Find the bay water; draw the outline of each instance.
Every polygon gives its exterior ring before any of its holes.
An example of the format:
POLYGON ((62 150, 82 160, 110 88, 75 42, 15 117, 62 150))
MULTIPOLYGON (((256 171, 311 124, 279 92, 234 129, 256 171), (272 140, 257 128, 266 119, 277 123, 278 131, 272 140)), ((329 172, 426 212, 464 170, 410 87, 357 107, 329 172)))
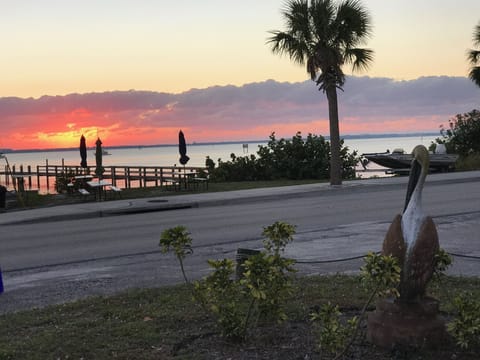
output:
MULTIPOLYGON (((115 148, 103 147, 110 154, 103 157, 103 166, 180 166, 178 149, 178 145, 164 145, 162 146, 146 146, 115 148)), ((397 148, 401 148, 410 153, 416 145, 422 144, 428 147, 439 135, 427 134, 429 135, 412 135, 398 136, 345 138, 345 144, 351 151, 356 150, 358 154, 391 151, 397 148)), ((260 142, 232 143, 187 144, 187 155, 191 158, 186 166, 199 167, 204 167, 207 155, 217 164, 219 159, 227 162, 233 152, 236 156, 257 155, 259 145, 267 145, 267 141, 260 142)), ((80 165, 80 155, 77 149, 61 150, 12 152, 5 154, 10 165, 15 167, 17 172, 21 165, 26 170, 29 165, 34 173, 37 165, 45 165, 48 161, 48 165, 80 165)), ((363 178, 374 176, 386 176, 384 169, 377 165, 370 163, 366 172, 361 166, 357 167, 359 176, 363 178)), ((89 148, 87 154, 87 163, 91 166, 95 165, 94 148, 89 148)), ((4 167, 6 159, 0 159, 0 166, 4 167)), ((0 184, 4 181, 2 176, 0 184)))
MULTIPOLYGON (((103 147, 111 155, 103 156, 103 166, 171 166, 175 165, 180 166, 178 148, 177 144, 151 147, 142 146, 123 148, 115 148, 103 147)), ((345 138, 345 145, 351 150, 357 150, 359 154, 366 153, 391 151, 396 148, 402 148, 407 152, 411 152, 416 145, 422 144, 428 147, 438 135, 406 135, 406 136, 351 138, 345 138)), ((237 156, 256 154, 259 145, 266 145, 267 141, 262 142, 230 143, 188 144, 187 155, 191 158, 186 166, 204 167, 207 155, 217 164, 219 157, 224 161, 230 160, 230 154, 234 153, 237 156)), ((53 151, 14 152, 5 154, 11 166, 15 165, 17 169, 21 164, 25 168, 29 165, 33 168, 39 165, 44 165, 47 161, 51 165, 61 165, 63 160, 65 165, 80 165, 80 155, 77 149, 53 151)), ((89 165, 95 165, 95 150, 92 148, 88 150, 87 161, 89 165)))

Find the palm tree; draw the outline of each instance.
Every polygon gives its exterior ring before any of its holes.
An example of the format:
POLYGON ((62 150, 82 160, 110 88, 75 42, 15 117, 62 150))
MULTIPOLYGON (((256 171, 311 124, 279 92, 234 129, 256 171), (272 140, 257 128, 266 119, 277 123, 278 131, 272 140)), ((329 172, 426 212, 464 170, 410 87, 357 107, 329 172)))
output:
MULTIPOLYGON (((470 49, 467 56, 469 61, 472 66, 469 73, 469 77, 476 85, 480 87, 480 50, 472 50, 470 49)), ((474 46, 480 47, 480 22, 475 28, 474 32, 473 37, 474 46)))
POLYGON ((342 70, 343 64, 351 64, 353 71, 357 70, 366 69, 373 59, 373 50, 356 47, 365 43, 371 32, 371 23, 369 14, 361 5, 358 0, 345 0, 336 5, 333 0, 289 0, 286 4, 282 14, 286 23, 286 31, 271 31, 272 36, 266 41, 272 46, 273 53, 289 56, 292 61, 301 65, 306 65, 306 69, 311 78, 326 95, 328 100, 331 150, 330 173, 330 185, 340 185, 342 181, 342 166, 340 154, 340 141, 338 113, 337 88, 341 90, 345 82, 345 75, 342 70))

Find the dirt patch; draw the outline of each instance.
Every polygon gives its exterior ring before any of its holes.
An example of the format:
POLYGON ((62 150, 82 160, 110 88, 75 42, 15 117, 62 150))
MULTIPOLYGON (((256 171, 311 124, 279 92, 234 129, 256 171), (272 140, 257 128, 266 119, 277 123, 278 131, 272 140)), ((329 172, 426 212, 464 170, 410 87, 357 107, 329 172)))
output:
MULTIPOLYGON (((173 348, 171 354, 175 358, 191 358, 200 359, 259 360, 301 360, 334 359, 334 355, 322 352, 318 345, 316 336, 310 323, 306 320, 299 322, 286 322, 280 325, 261 326, 251 331, 247 339, 242 342, 229 341, 221 337, 218 333, 206 331, 202 333, 187 336, 176 344, 173 348)), ((356 340, 347 353, 339 359, 364 360, 383 359, 426 360, 447 360, 457 359, 474 360, 478 359, 479 348, 463 351, 455 347, 451 339, 443 344, 441 348, 433 350, 409 348, 382 349, 366 341, 366 324, 362 323, 361 331, 356 340)), ((346 315, 348 316, 359 315, 355 311, 346 315)), ((206 329, 212 329, 208 325, 206 329)))

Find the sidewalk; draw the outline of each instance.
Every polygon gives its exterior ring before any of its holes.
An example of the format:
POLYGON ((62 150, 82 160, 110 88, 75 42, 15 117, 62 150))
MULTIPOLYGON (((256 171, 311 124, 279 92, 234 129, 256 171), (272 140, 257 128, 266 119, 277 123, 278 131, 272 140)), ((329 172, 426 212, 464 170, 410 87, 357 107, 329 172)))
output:
MULTIPOLYGON (((408 177, 391 177, 360 180, 344 181, 341 186, 331 186, 327 183, 312 184, 291 186, 253 189, 224 192, 191 194, 159 197, 84 203, 46 207, 16 211, 7 211, 0 214, 0 226, 9 224, 28 223, 46 221, 60 221, 68 219, 76 219, 111 216, 123 214, 147 212, 193 207, 202 207, 254 201, 260 201, 275 198, 290 198, 303 194, 321 191, 333 191, 350 187, 371 186, 392 186, 408 183, 408 177)), ((477 179, 480 184, 480 171, 432 174, 427 177, 427 183, 438 182, 456 182, 473 181, 477 179)))

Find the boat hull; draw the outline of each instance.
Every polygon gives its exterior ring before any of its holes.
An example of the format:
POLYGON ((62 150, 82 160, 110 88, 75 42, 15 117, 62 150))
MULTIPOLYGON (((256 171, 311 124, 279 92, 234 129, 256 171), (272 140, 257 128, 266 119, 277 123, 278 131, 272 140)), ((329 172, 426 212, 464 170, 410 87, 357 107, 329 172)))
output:
MULTIPOLYGON (((371 154, 363 154, 363 157, 381 166, 392 169, 403 169, 410 168, 412 160, 412 154, 380 153, 373 153, 371 154)), ((437 171, 447 171, 454 170, 456 160, 458 159, 458 155, 454 154, 430 154, 430 169, 437 171)))

